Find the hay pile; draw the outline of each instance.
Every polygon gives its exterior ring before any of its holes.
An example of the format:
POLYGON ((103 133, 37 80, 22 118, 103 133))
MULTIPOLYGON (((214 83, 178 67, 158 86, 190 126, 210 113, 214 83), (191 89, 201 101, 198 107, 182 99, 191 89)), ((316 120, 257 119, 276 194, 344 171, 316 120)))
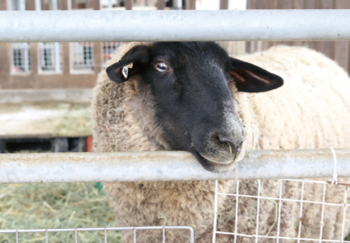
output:
MULTIPOLYGON (((116 227, 117 225, 112 208, 105 193, 97 188, 95 183, 57 183, 53 184, 0 184, 0 229, 31 229, 62 228, 101 227, 116 227)), ((104 232, 78 232, 78 242, 104 242, 104 232)), ((74 231, 67 233, 49 233, 49 242, 74 242, 74 231)), ((45 242, 45 233, 23 233, 19 235, 19 242, 45 242)), ((107 231, 108 242, 120 242, 120 232, 107 231)), ((0 243, 15 242, 15 234, 0 234, 0 243)))

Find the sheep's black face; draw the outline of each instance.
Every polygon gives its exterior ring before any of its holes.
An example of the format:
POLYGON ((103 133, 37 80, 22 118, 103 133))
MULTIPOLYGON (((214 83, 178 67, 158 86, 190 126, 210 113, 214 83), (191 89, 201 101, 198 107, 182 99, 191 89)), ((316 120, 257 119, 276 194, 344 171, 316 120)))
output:
POLYGON ((243 157, 244 129, 235 111, 229 85, 233 78, 239 91, 252 92, 259 92, 271 90, 282 85, 283 80, 279 77, 253 65, 229 57, 225 51, 213 42, 169 42, 165 43, 156 43, 150 46, 137 46, 133 48, 123 57, 121 61, 111 66, 107 70, 109 77, 118 84, 127 80, 127 75, 141 75, 143 81, 150 86, 156 107, 156 121, 162 125, 164 134, 172 149, 190 151, 207 170, 218 172, 224 172, 230 170, 236 161, 243 157), (133 62, 133 66, 130 70, 124 67, 133 62))

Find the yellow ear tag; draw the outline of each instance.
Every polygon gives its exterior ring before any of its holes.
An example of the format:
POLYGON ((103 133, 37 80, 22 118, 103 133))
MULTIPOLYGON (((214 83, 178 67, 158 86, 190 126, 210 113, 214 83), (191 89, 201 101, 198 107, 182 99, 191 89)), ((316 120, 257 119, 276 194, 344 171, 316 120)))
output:
POLYGON ((122 74, 126 80, 128 77, 128 69, 134 68, 133 67, 133 63, 132 63, 128 65, 123 67, 122 70, 122 74))

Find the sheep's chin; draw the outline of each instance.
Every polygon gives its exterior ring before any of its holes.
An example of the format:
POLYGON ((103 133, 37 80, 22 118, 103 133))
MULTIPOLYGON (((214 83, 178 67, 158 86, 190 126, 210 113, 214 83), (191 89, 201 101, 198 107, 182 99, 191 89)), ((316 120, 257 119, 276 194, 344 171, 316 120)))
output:
POLYGON ((206 170, 216 173, 224 173, 233 170, 235 167, 237 162, 243 159, 245 154, 245 150, 243 146, 242 148, 232 161, 228 163, 222 163, 211 161, 205 158, 200 154, 196 151, 195 150, 195 155, 197 159, 206 170))

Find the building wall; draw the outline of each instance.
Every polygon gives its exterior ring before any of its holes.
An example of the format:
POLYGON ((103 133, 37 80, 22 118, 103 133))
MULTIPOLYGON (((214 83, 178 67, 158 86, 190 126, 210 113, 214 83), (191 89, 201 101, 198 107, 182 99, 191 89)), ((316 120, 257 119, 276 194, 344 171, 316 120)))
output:
MULTIPOLYGON (((62 53, 61 59, 63 64, 59 73, 49 73, 41 72, 39 66, 40 61, 39 48, 39 43, 28 43, 29 49, 29 54, 30 70, 27 72, 14 72, 14 68, 18 68, 13 65, 13 51, 11 47, 11 43, 0 43, 0 54, 2 57, 0 63, 0 89, 38 89, 83 88, 92 88, 95 82, 97 73, 101 70, 101 65, 97 65, 90 72, 82 73, 72 73, 71 70, 70 50, 71 46, 70 43, 61 43, 62 53)), ((101 43, 94 43, 94 63, 102 63, 101 43)), ((69 10, 71 7, 68 0, 57 0, 59 10, 69 10)), ((37 8, 35 0, 26 0, 26 10, 36 10, 37 8)), ((99 9, 99 0, 95 0, 86 2, 90 3, 87 7, 95 9, 99 9)), ((0 1, 0 10, 9 10, 9 1, 0 1)), ((47 11, 45 1, 42 1, 42 9, 47 11)))
MULTIPOLYGON (((0 89, 58 89, 89 88, 93 87, 98 73, 104 68, 103 64, 109 53, 105 51, 111 46, 115 48, 118 43, 93 43, 93 67, 86 72, 76 72, 72 71, 73 62, 71 53, 75 47, 69 43, 61 43, 61 71, 57 73, 49 72, 42 72, 40 64, 42 57, 40 53, 39 43, 28 43, 30 54, 30 71, 25 73, 13 73, 13 51, 11 47, 11 43, 0 43, 0 54, 2 58, 0 62, 0 89)), ((350 68, 350 46, 349 41, 291 41, 287 42, 275 41, 230 42, 226 41, 218 43, 222 46, 232 55, 239 55, 245 52, 254 52, 264 50, 274 45, 283 44, 292 45, 307 46, 322 52, 338 62, 343 68, 349 72, 350 68)), ((247 2, 247 9, 346 9, 350 8, 350 0, 247 0, 243 0, 247 2)), ((59 10, 71 10, 84 8, 100 10, 100 0, 57 0, 59 10)), ((128 10, 142 6, 154 7, 156 0, 125 0, 124 8, 128 10)), ((196 0, 183 0, 181 8, 190 9, 195 9, 196 0)), ((26 0, 26 10, 36 10, 35 0, 26 0)), ((219 0, 219 5, 220 9, 228 9, 230 4, 228 0, 219 0)), ((158 0, 156 7, 160 10, 167 9, 165 0, 158 0)), ((0 10, 9 10, 7 4, 10 0, 5 1, 0 1, 0 10)), ((41 0, 42 10, 49 10, 47 0, 41 0)), ((120 7, 118 4, 112 7, 120 7)), ((178 8, 174 4, 172 8, 178 8)), ((84 43, 78 43, 83 47, 84 43)))
MULTIPOLYGON (((250 53, 267 49, 272 46, 281 44, 297 46, 306 46, 310 48, 314 49, 323 53, 334 60, 336 60, 339 64, 341 66, 350 73, 350 41, 288 41, 290 42, 282 41, 252 41, 246 43, 246 51, 250 53)), ((262 0, 247 0, 247 9, 350 9, 350 0, 262 0)), ((348 24, 346 23, 339 23, 342 24, 348 24)))
MULTIPOLYGON (((42 61, 43 57, 42 50, 39 43, 22 43, 28 50, 27 57, 25 63, 30 66, 29 70, 22 71, 22 67, 18 67, 18 63, 23 61, 14 61, 14 52, 13 43, 0 43, 0 53, 2 57, 0 61, 0 89, 63 89, 86 88, 93 88, 97 75, 104 67, 104 61, 110 55, 106 50, 111 52, 110 48, 115 48, 119 43, 104 43, 96 42, 93 43, 76 43, 60 43, 61 52, 60 59, 61 66, 59 72, 48 72, 42 69, 42 61), (93 62, 93 66, 89 69, 81 70, 74 70, 74 56, 73 52, 77 53, 76 47, 84 51, 89 50, 93 52, 87 55, 80 53, 80 58, 85 62, 87 58, 93 58, 88 62, 93 62)), ((58 10, 75 10, 87 9, 100 10, 100 0, 57 0, 58 10)), ((25 0, 26 10, 50 10, 51 1, 47 0, 40 0, 39 6, 36 6, 37 0, 25 0)), ((151 6, 155 4, 156 0, 125 0, 124 8, 130 11, 133 7, 146 6, 151 6)), ((12 0, 0 0, 0 10, 11 10, 12 0)), ((165 0, 158 0, 158 9, 164 9, 165 5, 165 0)), ((121 7, 119 4, 112 7, 121 7)), ((190 0, 191 3, 196 0, 190 0)))

